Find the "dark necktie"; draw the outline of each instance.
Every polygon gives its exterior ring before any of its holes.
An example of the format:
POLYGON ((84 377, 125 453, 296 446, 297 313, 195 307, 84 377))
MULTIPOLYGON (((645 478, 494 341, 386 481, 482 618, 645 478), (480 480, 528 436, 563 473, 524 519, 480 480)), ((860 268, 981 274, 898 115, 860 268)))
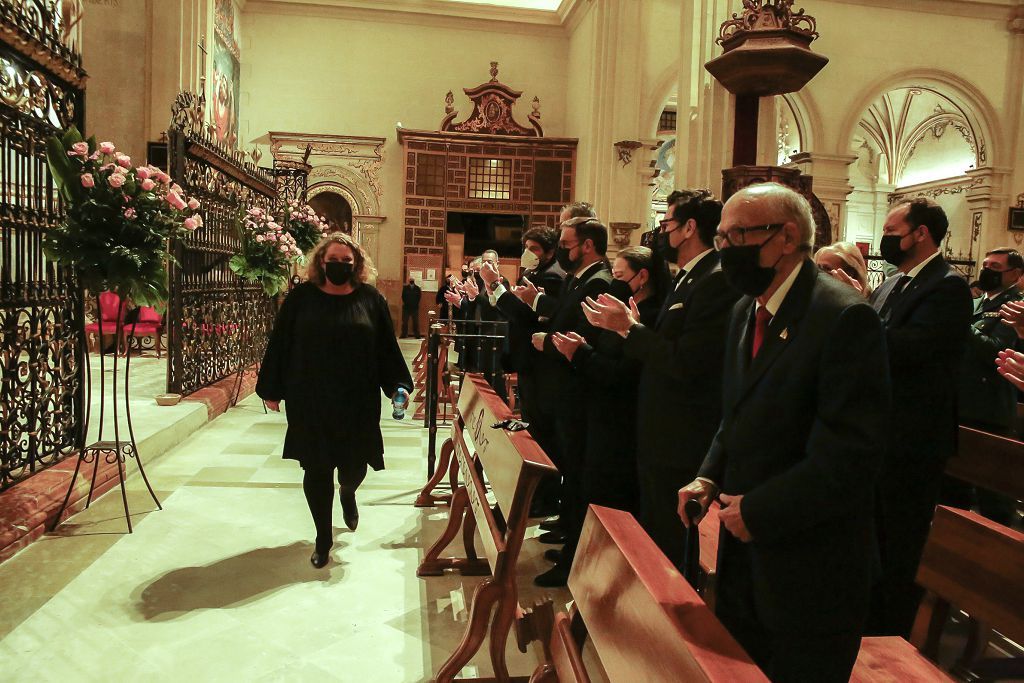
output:
POLYGON ((674 303, 674 293, 676 292, 686 273, 685 269, 681 269, 674 279, 672 289, 665 297, 662 303, 656 322, 656 326, 660 324, 663 318, 674 303))
POLYGON ((754 335, 751 350, 751 357, 755 359, 766 337, 768 327, 773 317, 765 306, 759 306, 755 314, 755 324, 754 335))
POLYGON ((899 280, 895 283, 892 289, 888 295, 879 313, 883 321, 887 321, 891 315, 892 310, 898 303, 905 289, 912 278, 904 274, 900 276, 899 280))

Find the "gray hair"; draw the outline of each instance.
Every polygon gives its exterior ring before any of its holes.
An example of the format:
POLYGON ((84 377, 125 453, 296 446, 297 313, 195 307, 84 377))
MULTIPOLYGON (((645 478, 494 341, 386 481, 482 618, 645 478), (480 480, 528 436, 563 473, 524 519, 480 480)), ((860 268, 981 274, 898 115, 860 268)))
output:
POLYGON ((789 187, 776 183, 758 183, 744 188, 731 197, 729 202, 739 201, 756 202, 758 206, 766 215, 764 219, 767 222, 794 222, 800 231, 801 247, 810 250, 814 241, 816 227, 811 208, 807 199, 789 187))
POLYGON ((472 268, 473 266, 482 267, 483 261, 481 257, 475 257, 470 263, 470 267, 472 268))
POLYGON ((492 249, 488 249, 483 252, 481 256, 481 262, 485 258, 490 254, 493 254, 495 263, 499 260, 499 257, 497 251, 492 249))

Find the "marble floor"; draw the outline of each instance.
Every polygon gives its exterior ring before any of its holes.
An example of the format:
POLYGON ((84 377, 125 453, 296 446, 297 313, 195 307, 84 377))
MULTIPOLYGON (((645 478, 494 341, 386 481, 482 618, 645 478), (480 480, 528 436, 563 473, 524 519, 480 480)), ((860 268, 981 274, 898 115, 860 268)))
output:
MULTIPOLYGON (((252 397, 181 441, 147 469, 164 507, 157 511, 137 476, 129 481, 135 533, 126 535, 119 494, 115 491, 0 566, 0 677, 5 681, 353 681, 406 683, 429 680, 461 639, 473 588, 483 579, 456 575, 419 579, 414 575, 418 561, 446 523, 446 509, 417 509, 411 504, 424 479, 426 433, 417 423, 384 418, 387 470, 371 474, 359 491, 361 518, 357 533, 345 530, 336 504, 336 541, 330 565, 317 571, 308 564, 313 532, 301 489, 301 471, 296 463, 279 458, 286 428, 283 414, 265 415, 257 398, 252 397)), ((549 566, 540 556, 547 547, 528 540, 519 567, 522 605, 550 597, 560 609, 570 600, 567 590, 535 590, 529 579, 549 566)), ((512 675, 528 675, 536 664, 536 653, 520 654, 511 637, 507 647, 512 675)), ((491 674, 486 647, 462 673, 467 677, 491 674)), ((416 343, 402 342, 408 358, 415 353, 416 343)))

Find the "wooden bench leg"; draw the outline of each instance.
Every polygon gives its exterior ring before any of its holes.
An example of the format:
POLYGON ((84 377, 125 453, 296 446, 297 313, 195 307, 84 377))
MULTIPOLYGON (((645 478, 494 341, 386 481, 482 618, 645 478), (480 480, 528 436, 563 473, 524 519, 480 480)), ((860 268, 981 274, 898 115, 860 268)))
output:
MULTIPOLYGON (((436 683, 452 683, 456 676, 478 651, 486 635, 492 609, 501 596, 502 587, 489 578, 478 586, 472 598, 467 629, 460 644, 446 662, 440 668, 435 679, 436 683)), ((507 683, 509 679, 506 670, 503 677, 495 670, 495 679, 501 683, 507 683)))
POLYGON ((417 577, 441 576, 446 569, 457 569, 464 576, 486 576, 490 574, 490 569, 486 560, 471 558, 440 558, 440 553, 447 548, 458 532, 460 526, 471 523, 476 525, 469 503, 468 490, 464 486, 458 488, 452 497, 450 516, 446 527, 437 541, 428 549, 417 571, 417 577))
MULTIPOLYGON (((453 465, 457 474, 457 463, 453 462, 452 457, 455 445, 450 437, 442 446, 438 465, 435 469, 434 475, 430 478, 418 495, 414 503, 415 507, 434 507, 438 502, 451 503, 452 494, 432 495, 433 491, 441 482, 447 472, 450 474, 453 465)), ((456 488, 453 484, 452 488, 453 492, 456 488)))
MULTIPOLYGON (((497 602, 497 608, 491 626, 489 640, 489 652, 495 676, 499 681, 508 680, 509 676, 506 661, 505 646, 518 609, 518 594, 513 580, 507 582, 500 594, 500 598, 497 602)), ((514 579, 514 575, 509 573, 509 578, 514 579)))

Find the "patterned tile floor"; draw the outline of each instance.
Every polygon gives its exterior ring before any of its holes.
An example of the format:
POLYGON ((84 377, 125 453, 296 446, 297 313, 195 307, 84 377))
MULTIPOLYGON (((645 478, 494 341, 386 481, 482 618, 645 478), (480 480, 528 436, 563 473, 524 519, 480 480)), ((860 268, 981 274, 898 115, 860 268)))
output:
MULTIPOLYGON (((361 519, 357 533, 344 528, 336 509, 336 542, 328 568, 316 571, 308 565, 313 530, 301 489, 301 469, 279 455, 285 432, 285 418, 278 414, 265 415, 257 399, 253 397, 186 438, 147 469, 164 506, 158 512, 136 476, 129 481, 135 534, 127 535, 116 490, 0 567, 0 678, 6 681, 358 681, 403 683, 428 680, 461 639, 473 589, 482 579, 450 575, 419 580, 414 574, 420 559, 446 523, 446 509, 417 509, 411 505, 425 475, 426 432, 417 423, 392 421, 385 410, 386 471, 371 474, 359 492, 361 519)), ((568 592, 534 590, 529 579, 549 566, 539 555, 548 547, 529 540, 520 563, 521 602, 525 607, 546 596, 562 607, 569 599, 568 592)), ((512 637, 507 647, 512 674, 528 675, 536 664, 536 653, 519 654, 512 637)), ((490 669, 485 647, 462 675, 489 675, 490 669)), ((411 359, 417 345, 405 341, 402 347, 411 359)))

